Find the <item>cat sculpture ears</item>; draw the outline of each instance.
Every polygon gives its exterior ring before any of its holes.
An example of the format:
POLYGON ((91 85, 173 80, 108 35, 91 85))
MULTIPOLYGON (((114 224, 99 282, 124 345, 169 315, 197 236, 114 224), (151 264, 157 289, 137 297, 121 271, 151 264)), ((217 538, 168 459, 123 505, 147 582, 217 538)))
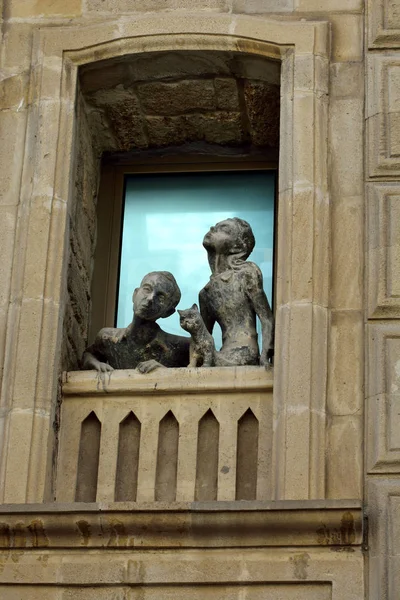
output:
POLYGON ((194 303, 190 309, 183 310, 179 310, 179 308, 177 311, 181 317, 183 316, 182 313, 186 313, 189 310, 194 310, 198 312, 199 312, 199 309, 196 303, 195 304, 194 303))

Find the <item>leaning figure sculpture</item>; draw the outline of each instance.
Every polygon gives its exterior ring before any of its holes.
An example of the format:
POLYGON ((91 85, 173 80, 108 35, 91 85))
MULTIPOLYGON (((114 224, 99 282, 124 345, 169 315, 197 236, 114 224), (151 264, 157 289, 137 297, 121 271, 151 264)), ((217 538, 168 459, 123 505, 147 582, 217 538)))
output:
POLYGON ((156 322, 158 318, 165 318, 174 313, 181 296, 181 292, 173 275, 166 271, 156 271, 148 274, 144 277, 139 287, 133 291, 133 306, 134 314, 132 322, 125 328, 104 328, 100 330, 91 346, 86 349, 83 355, 82 364, 83 369, 95 369, 99 372, 110 372, 116 369, 132 369, 136 368, 143 373, 149 372, 158 367, 186 367, 189 362, 189 352, 190 338, 174 335, 163 331, 156 322))
POLYGON ((216 321, 222 329, 222 346, 220 351, 215 353, 215 366, 246 365, 262 365, 267 366, 271 363, 273 354, 273 315, 266 295, 263 288, 263 279, 261 271, 256 264, 247 260, 255 245, 255 240, 250 224, 236 216, 220 222, 211 228, 204 238, 203 245, 207 251, 211 274, 210 280, 199 293, 200 312, 207 329, 211 334, 216 321), (260 353, 257 339, 256 324, 257 315, 260 319, 262 330, 262 348, 260 353))

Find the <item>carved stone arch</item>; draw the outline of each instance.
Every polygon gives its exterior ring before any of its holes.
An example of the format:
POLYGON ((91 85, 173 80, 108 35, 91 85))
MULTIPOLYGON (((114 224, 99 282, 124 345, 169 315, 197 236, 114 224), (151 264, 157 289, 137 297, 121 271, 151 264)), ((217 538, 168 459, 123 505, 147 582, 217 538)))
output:
POLYGON ((3 392, 12 407, 30 399, 32 411, 25 457, 21 451, 16 460, 10 451, 17 435, 10 413, 4 439, 4 502, 37 502, 51 498, 50 470, 53 441, 51 427, 57 390, 66 270, 66 243, 73 185, 72 177, 75 137, 76 85, 79 65, 127 54, 173 49, 192 50, 208 49, 249 53, 280 60, 282 64, 279 193, 279 212, 275 389, 275 415, 277 426, 274 443, 275 498, 312 498, 324 496, 325 411, 328 316, 329 241, 329 199, 327 185, 327 141, 328 25, 322 22, 284 21, 247 16, 187 14, 167 20, 160 16, 147 15, 134 21, 106 22, 87 27, 44 27, 36 32, 33 44, 29 118, 19 209, 20 214, 13 268, 12 308, 9 312, 3 392), (298 471, 299 451, 309 468, 298 471), (23 370, 15 366, 23 361, 27 367, 23 370), (11 475, 20 470, 18 482, 11 475))

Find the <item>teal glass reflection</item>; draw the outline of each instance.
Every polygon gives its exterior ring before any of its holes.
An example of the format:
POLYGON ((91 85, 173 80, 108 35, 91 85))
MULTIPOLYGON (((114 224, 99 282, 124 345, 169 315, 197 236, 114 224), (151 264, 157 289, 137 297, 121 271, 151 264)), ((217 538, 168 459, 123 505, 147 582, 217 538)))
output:
MULTIPOLYGON (((249 259, 257 264, 262 269, 265 292, 272 305, 274 208, 274 197, 275 175, 273 171, 238 171, 234 172, 135 175, 127 176, 124 211, 117 315, 117 327, 125 327, 132 321, 132 293, 147 272, 165 269, 173 273, 183 294, 178 308, 187 308, 198 301, 198 293, 207 282, 210 276, 207 254, 202 245, 203 236, 213 224, 230 217, 239 217, 249 222, 255 235, 256 246, 249 259)), ((160 321, 161 327, 172 334, 187 335, 180 327, 178 313, 160 321)), ((220 328, 216 324, 213 333, 217 349, 221 346, 220 328)))

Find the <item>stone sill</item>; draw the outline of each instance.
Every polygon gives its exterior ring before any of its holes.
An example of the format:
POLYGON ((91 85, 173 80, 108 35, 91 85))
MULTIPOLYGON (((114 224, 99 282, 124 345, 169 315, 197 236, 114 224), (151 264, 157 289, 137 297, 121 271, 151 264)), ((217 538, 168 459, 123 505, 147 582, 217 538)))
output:
POLYGON ((203 368, 177 368, 159 369, 147 374, 141 374, 134 370, 115 370, 109 375, 100 375, 93 371, 81 371, 65 372, 63 376, 62 389, 64 396, 72 395, 77 396, 92 395, 108 393, 115 395, 148 394, 165 394, 181 392, 194 394, 206 391, 236 392, 241 391, 271 391, 273 387, 273 370, 255 366, 256 367, 225 367, 203 368))
POLYGON ((309 501, 246 502, 141 503, 97 503, 0 505, 0 548, 129 548, 134 549, 181 548, 274 547, 300 546, 329 547, 344 549, 360 545, 362 541, 362 504, 355 500, 313 500, 309 501))

